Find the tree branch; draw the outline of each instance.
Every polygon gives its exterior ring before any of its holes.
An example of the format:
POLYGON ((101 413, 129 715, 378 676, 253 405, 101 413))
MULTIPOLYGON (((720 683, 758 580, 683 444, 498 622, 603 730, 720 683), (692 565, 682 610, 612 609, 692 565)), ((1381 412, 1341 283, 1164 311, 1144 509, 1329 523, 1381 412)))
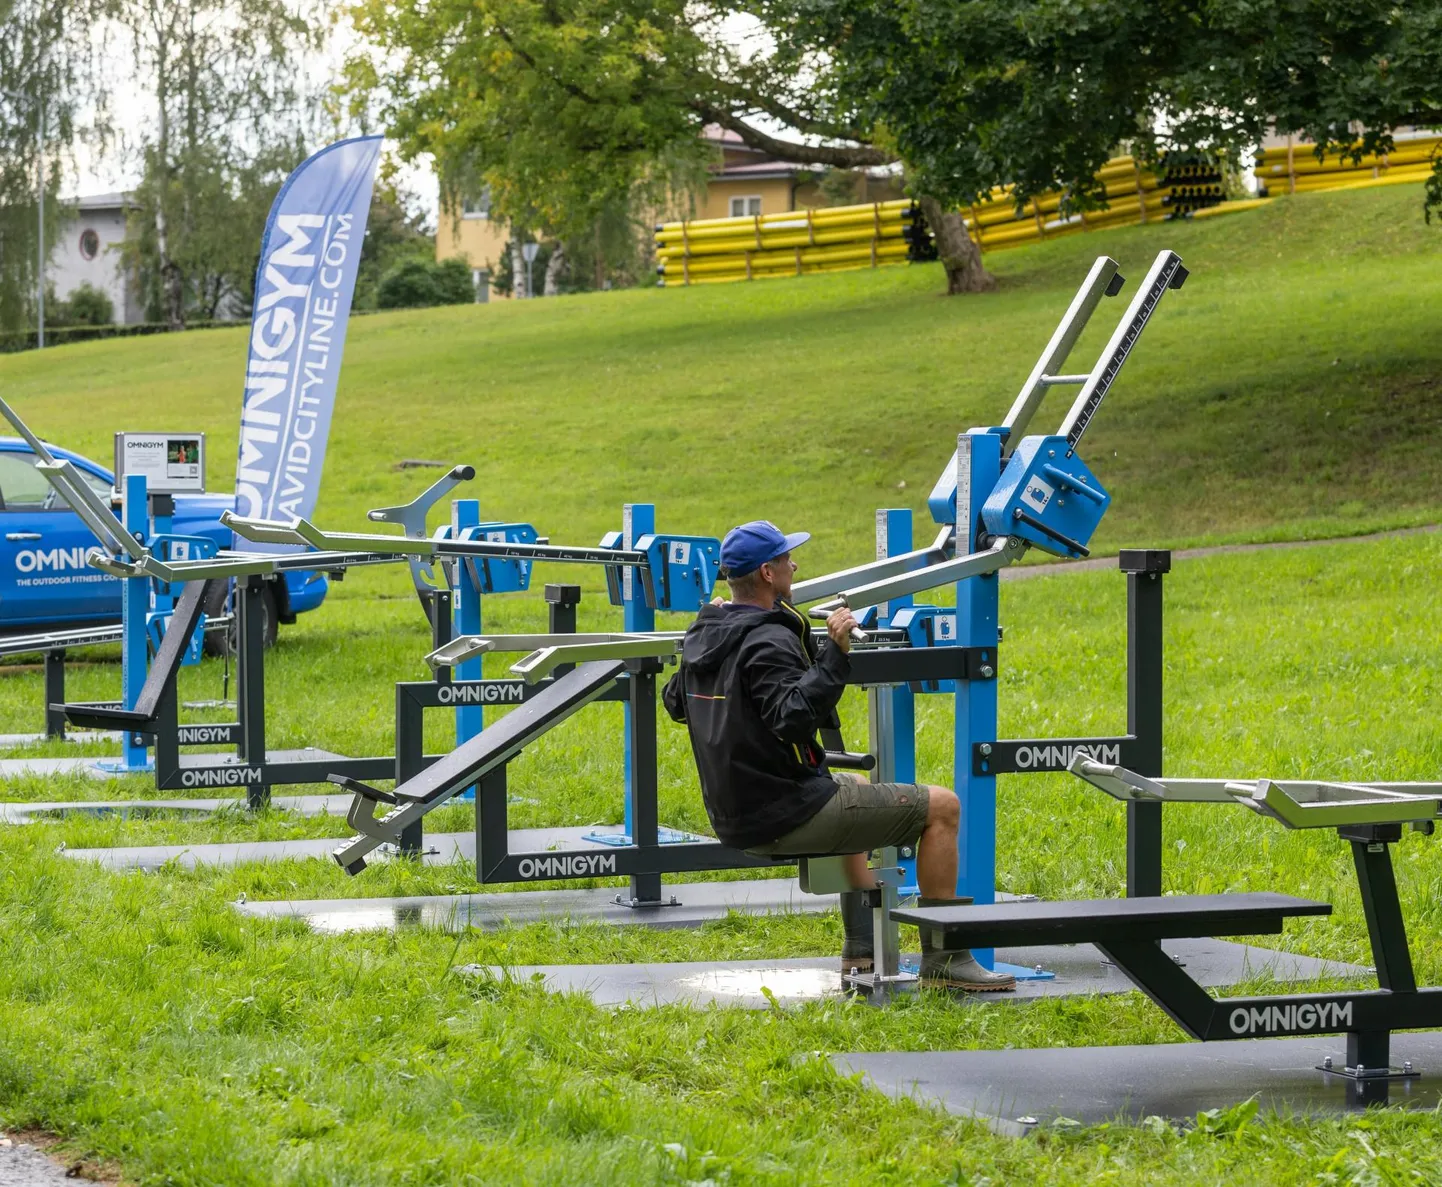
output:
POLYGON ((773 97, 745 85, 712 80, 711 85, 719 92, 729 92, 745 103, 784 123, 802 133, 834 139, 854 140, 864 142, 868 139, 865 133, 851 125, 840 125, 808 115, 796 110, 773 97))
POLYGON ((576 98, 591 105, 597 105, 598 100, 567 80, 556 75, 542 68, 533 55, 520 46, 507 29, 498 22, 494 22, 494 27, 498 35, 510 46, 513 51, 535 71, 576 98))
POLYGON ((840 168, 854 168, 886 165, 895 161, 897 157, 871 146, 808 146, 778 139, 750 126, 730 112, 702 100, 692 100, 688 106, 703 118, 737 134, 747 146, 761 150, 780 160, 798 164, 817 164, 840 168))

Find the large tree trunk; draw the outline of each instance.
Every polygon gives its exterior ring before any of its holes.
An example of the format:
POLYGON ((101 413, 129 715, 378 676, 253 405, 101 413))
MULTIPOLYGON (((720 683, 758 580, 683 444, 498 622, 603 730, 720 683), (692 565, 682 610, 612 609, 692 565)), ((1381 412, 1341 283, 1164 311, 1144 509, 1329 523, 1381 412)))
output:
POLYGON ((982 292, 996 288, 996 279, 984 268, 980 249, 970 236, 960 212, 946 211, 936 199, 922 196, 918 200, 927 223, 934 235, 939 255, 947 276, 948 295, 982 292))
POLYGON ((561 272, 565 262, 563 245, 557 241, 548 260, 544 278, 543 293, 544 297, 554 297, 559 295, 559 281, 561 272))

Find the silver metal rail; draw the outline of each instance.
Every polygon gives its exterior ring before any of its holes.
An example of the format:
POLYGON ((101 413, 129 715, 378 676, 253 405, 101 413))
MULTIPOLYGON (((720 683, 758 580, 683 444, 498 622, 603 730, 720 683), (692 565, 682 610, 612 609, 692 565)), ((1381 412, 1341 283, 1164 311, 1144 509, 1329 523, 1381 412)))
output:
POLYGON ((144 553, 136 541, 123 529, 108 505, 95 494, 73 463, 55 458, 44 444, 4 400, 0 398, 0 412, 37 456, 36 469, 45 476, 55 490, 76 513, 106 549, 115 554, 124 554, 137 559, 144 553))
POLYGON ((240 519, 223 512, 221 521, 243 537, 261 543, 314 545, 321 551, 284 554, 225 551, 204 560, 162 562, 143 551, 132 561, 120 561, 93 550, 86 559, 93 566, 119 577, 149 576, 169 583, 250 575, 270 575, 292 570, 323 570, 420 558, 427 561, 450 558, 487 558, 595 564, 611 566, 647 565, 646 553, 631 550, 510 542, 474 541, 427 538, 421 539, 381 534, 321 532, 303 519, 290 524, 240 519), (365 545, 364 550, 348 549, 345 545, 365 545))
POLYGON ((1078 755, 1068 767, 1073 774, 1119 800, 1138 802, 1231 803, 1242 805, 1291 829, 1428 821, 1442 815, 1442 783, 1357 783, 1351 782, 1148 778, 1118 765, 1099 763, 1078 755))
POLYGON ((222 512, 221 522, 243 537, 258 542, 305 544, 322 551, 358 549, 373 553, 401 556, 423 556, 433 559, 451 557, 475 557, 603 564, 613 566, 645 566, 648 562, 645 552, 628 549, 497 541, 457 540, 433 537, 414 537, 375 533, 325 532, 303 518, 288 522, 247 519, 222 512))
POLYGON ((0 657, 45 652, 61 651, 69 649, 118 643, 122 641, 122 628, 120 624, 113 625, 38 633, 31 635, 19 635, 0 639, 0 657))
MULTIPOLYGON (((86 628, 77 628, 32 634, 0 637, 0 657, 71 650, 86 647, 116 644, 123 642, 123 628, 120 623, 86 628)), ((205 632, 224 630, 232 625, 233 615, 222 614, 205 620, 205 632)))
POLYGON ((426 656, 424 661, 434 670, 454 666, 479 655, 523 652, 528 653, 560 646, 624 643, 637 640, 662 640, 677 642, 684 636, 684 632, 623 632, 510 634, 459 636, 426 656))
POLYGON ((532 684, 538 683, 562 664, 578 664, 594 660, 645 658, 668 658, 678 653, 682 644, 681 636, 662 638, 651 636, 632 636, 608 641, 585 643, 565 643, 539 648, 512 665, 509 671, 532 684))
POLYGON ((1114 296, 1121 291, 1124 280, 1120 275, 1118 262, 1104 255, 1096 260, 1002 423, 1009 431, 1006 443, 1013 448, 1023 435, 1045 397, 1048 387, 1072 383, 1085 383, 1090 375, 1060 375, 1051 373, 1063 365, 1104 296, 1114 296))
MULTIPOLYGON (((881 559, 800 582, 793 585, 792 600, 799 605, 852 588, 869 580, 874 581, 922 569, 946 560, 951 555, 950 546, 955 533, 952 525, 945 525, 929 547, 881 559)), ((851 603, 858 606, 863 603, 851 603)))
POLYGON ((909 594, 917 593, 974 577, 992 573, 1015 562, 1023 556, 1029 545, 1018 537, 999 537, 988 549, 897 576, 842 590, 835 599, 811 608, 812 617, 822 616, 843 606, 862 607, 876 605, 909 594))
POLYGON ((1070 448, 1075 449, 1095 413, 1112 385, 1150 317, 1168 288, 1180 288, 1188 274, 1177 254, 1167 249, 1159 253, 1127 310, 1095 365, 1058 431, 1067 441, 1070 448))

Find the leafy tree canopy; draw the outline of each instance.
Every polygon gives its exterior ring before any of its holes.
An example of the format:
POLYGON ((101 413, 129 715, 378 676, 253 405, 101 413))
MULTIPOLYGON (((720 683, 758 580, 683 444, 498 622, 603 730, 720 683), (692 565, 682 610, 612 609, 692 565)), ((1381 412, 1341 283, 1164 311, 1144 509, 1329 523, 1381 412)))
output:
POLYGON ((762 13, 779 42, 778 58, 800 67, 817 60, 818 47, 828 47, 822 75, 855 124, 881 129, 912 171, 914 184, 946 201, 966 204, 998 184, 1015 184, 1019 200, 1049 189, 1067 189, 1083 207, 1103 201, 1094 179, 1097 168, 1123 143, 1148 157, 1160 149, 1215 148, 1235 155, 1274 129, 1316 140, 1320 150, 1366 153, 1388 149, 1395 126, 1442 124, 1442 3, 1430 0, 1075 0, 762 0, 762 13))
POLYGON ((893 154, 866 144, 808 146, 764 133, 753 118, 758 112, 801 133, 829 140, 857 139, 857 130, 832 122, 810 88, 776 77, 769 58, 746 61, 719 33, 723 18, 740 10, 732 5, 699 6, 686 0, 361 0, 354 9, 358 29, 381 51, 351 60, 351 88, 362 97, 380 96, 382 113, 408 153, 435 153, 444 183, 453 191, 489 182, 495 214, 523 228, 568 236, 582 235, 618 201, 630 199, 639 185, 654 199, 703 176, 712 151, 698 140, 703 125, 716 123, 784 156, 801 151, 808 161, 844 167, 885 163, 893 154))

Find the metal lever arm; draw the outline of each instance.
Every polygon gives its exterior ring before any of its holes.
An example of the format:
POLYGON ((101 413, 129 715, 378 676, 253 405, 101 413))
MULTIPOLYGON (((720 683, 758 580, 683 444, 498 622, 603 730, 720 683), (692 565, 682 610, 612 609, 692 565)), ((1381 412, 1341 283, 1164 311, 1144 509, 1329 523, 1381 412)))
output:
MULTIPOLYGON (((923 569, 946 560, 950 554, 950 546, 954 536, 954 528, 946 524, 929 547, 882 559, 796 583, 792 591, 792 601, 799 605, 855 587, 869 580, 873 581, 923 569)), ((871 603, 855 603, 862 606, 871 603)))
MULTIPOLYGON (((399 524, 410 539, 422 539, 426 538, 426 519, 431 508, 459 484, 474 478, 475 470, 469 466, 456 466, 408 504, 369 510, 367 516, 370 521, 399 524)), ((414 586, 428 615, 431 611, 429 598, 437 588, 434 572, 430 560, 420 556, 410 556, 408 562, 414 586)))
POLYGON ((1164 249, 1157 257, 1058 431, 1058 435, 1065 437, 1069 448, 1075 449, 1100 404, 1117 377, 1131 350, 1162 297, 1169 288, 1180 288, 1189 273, 1177 254, 1164 249))
POLYGON ((1052 374, 1062 366, 1103 297, 1117 295, 1124 283, 1117 261, 1103 255, 1096 260, 1002 423, 1008 431, 1007 443, 1012 446, 1025 434, 1030 421, 1044 399, 1048 387, 1086 377, 1052 374))
POLYGON ((1067 770, 1118 799, 1137 802, 1237 803, 1293 829, 1392 823, 1429 822, 1435 820, 1442 809, 1442 784, 1408 783, 1399 784, 1347 783, 1298 780, 1152 779, 1115 764, 1101 763, 1077 754, 1067 770))
POLYGON ((814 608, 814 612, 829 612, 844 605, 870 606, 886 602, 904 595, 918 593, 972 577, 990 574, 1020 559, 1027 549, 1026 542, 1017 537, 1000 536, 986 551, 966 555, 910 573, 885 579, 844 591, 835 599, 814 608))
POLYGON ((426 519, 431 508, 462 482, 472 480, 476 474, 473 466, 457 465, 408 504, 368 510, 367 518, 374 522, 394 523, 400 525, 408 536, 423 539, 426 535, 426 519))

